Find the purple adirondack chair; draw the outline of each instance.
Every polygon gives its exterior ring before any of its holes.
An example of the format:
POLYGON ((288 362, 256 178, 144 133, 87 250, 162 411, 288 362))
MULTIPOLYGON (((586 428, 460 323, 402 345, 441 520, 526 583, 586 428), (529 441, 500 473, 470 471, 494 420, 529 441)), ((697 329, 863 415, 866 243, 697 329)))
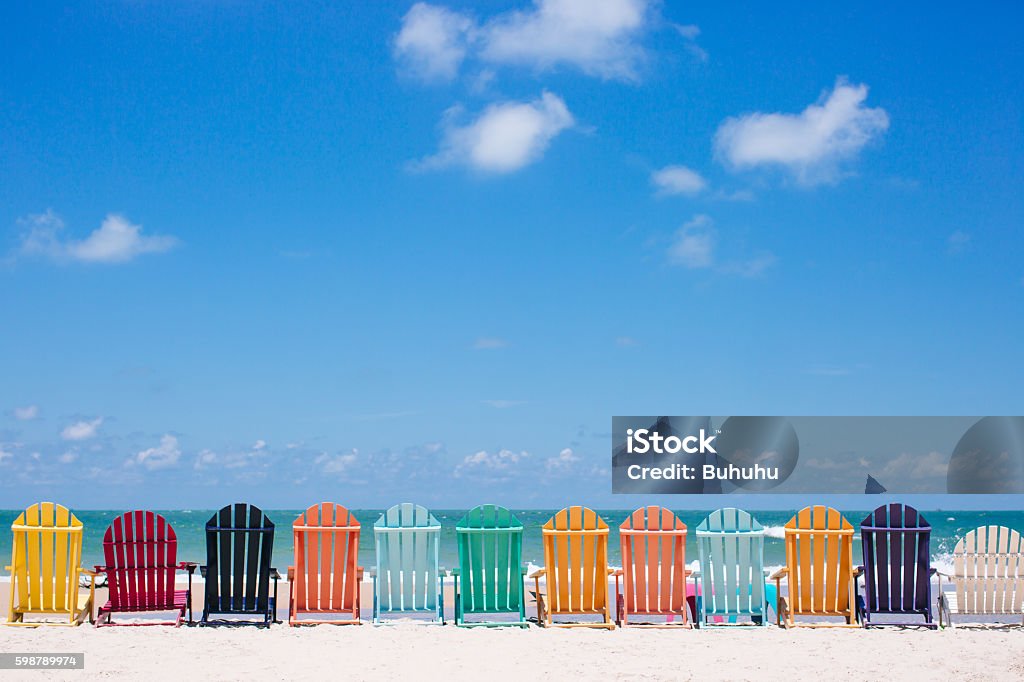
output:
POLYGON ((861 620, 865 627, 883 625, 920 626, 935 629, 931 611, 931 577, 936 571, 930 565, 930 538, 931 528, 923 516, 914 507, 897 503, 877 507, 861 524, 861 533, 864 564, 861 569, 865 579, 864 600, 861 605, 861 620), (925 622, 871 623, 872 614, 884 614, 906 616, 923 616, 925 622))

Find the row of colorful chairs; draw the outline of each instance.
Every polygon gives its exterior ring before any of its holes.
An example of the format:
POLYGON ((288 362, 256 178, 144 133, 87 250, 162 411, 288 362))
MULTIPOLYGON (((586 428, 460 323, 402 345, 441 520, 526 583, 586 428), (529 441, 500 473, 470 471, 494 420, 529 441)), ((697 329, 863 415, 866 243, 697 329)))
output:
MULTIPOLYGON (((573 505, 558 512, 542 526, 544 566, 528 576, 522 557, 523 526, 507 508, 486 504, 470 510, 456 526, 459 566, 454 569, 455 621, 458 626, 527 626, 524 578, 533 578, 539 625, 611 628, 630 625, 629 617, 660 618, 662 623, 631 623, 659 627, 690 627, 692 616, 699 626, 744 623, 767 625, 768 608, 774 608, 778 625, 869 627, 875 614, 925 619, 898 623, 935 628, 931 610, 930 525, 914 507, 891 503, 877 508, 861 523, 863 565, 853 566, 854 528, 837 510, 822 506, 804 507, 784 527, 786 566, 769 577, 763 563, 765 528, 746 511, 728 507, 714 511, 696 527, 699 570, 688 569, 684 550, 688 528, 669 510, 655 505, 638 509, 620 524, 622 569, 608 568, 608 525, 591 509, 573 505), (608 577, 615 578, 615 622, 608 601, 608 577), (466 620, 500 613, 515 620, 466 620), (578 622, 581 616, 598 616, 600 621, 578 622), (780 596, 783 579, 788 581, 787 597, 780 596), (859 578, 864 577, 864 596, 859 596, 859 578), (840 616, 844 622, 820 620, 840 616)), ((191 582, 197 566, 205 580, 202 625, 240 622, 226 616, 267 627, 276 621, 278 570, 271 565, 275 526, 262 510, 244 502, 223 507, 206 522, 207 564, 178 561, 176 533, 161 515, 148 511, 131 511, 115 519, 102 538, 104 565, 89 570, 80 566, 83 525, 66 507, 46 501, 29 507, 14 521, 9 625, 41 625, 25 616, 63 617, 70 626, 89 620, 99 626, 114 625, 113 614, 176 613, 173 622, 142 621, 125 624, 181 624, 187 609, 191 624, 191 582), (109 598, 93 618, 96 576, 106 575, 109 598), (176 572, 188 573, 188 590, 176 590, 176 572), (79 575, 88 577, 89 594, 79 595, 79 575)), ((292 524, 295 565, 289 567, 289 624, 361 624, 360 587, 365 569, 358 565, 360 522, 343 506, 324 501, 308 508, 292 524)), ((375 548, 372 623, 387 622, 384 617, 426 613, 430 622, 444 624, 444 570, 439 563, 441 525, 426 508, 405 502, 389 509, 374 523, 375 548)), ((955 546, 953 574, 939 573, 939 621, 951 623, 951 614, 1024 615, 1024 542, 1019 532, 1000 526, 983 526, 967 533, 955 546), (941 576, 953 581, 953 590, 942 591, 941 576)))

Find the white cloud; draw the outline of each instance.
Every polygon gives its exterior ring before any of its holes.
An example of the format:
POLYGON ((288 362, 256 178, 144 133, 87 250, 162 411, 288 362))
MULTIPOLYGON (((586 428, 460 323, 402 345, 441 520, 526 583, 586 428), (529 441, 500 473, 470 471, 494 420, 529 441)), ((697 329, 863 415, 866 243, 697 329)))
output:
POLYGON ((571 448, 565 448, 560 451, 558 455, 547 459, 545 463, 545 468, 550 472, 569 470, 575 463, 580 461, 581 457, 575 454, 571 448))
POLYGON ((8 449, 8 445, 0 443, 0 464, 9 459, 13 459, 14 455, 12 451, 8 449))
POLYGON ((481 337, 476 339, 472 347, 475 350, 494 350, 504 348, 509 344, 505 339, 494 337, 481 337))
POLYGON ((181 451, 179 447, 177 438, 169 434, 165 434, 161 439, 158 446, 140 451, 136 455, 134 462, 151 470, 163 469, 176 465, 181 455, 181 451))
POLYGON ((714 263, 714 252, 716 241, 716 235, 712 221, 708 215, 698 214, 677 231, 668 250, 669 262, 674 265, 679 265, 692 269, 710 268, 714 263))
POLYGON ((450 80, 455 77, 466 54, 468 42, 474 29, 473 21, 469 17, 442 7, 420 2, 413 5, 403 18, 401 29, 394 42, 394 55, 412 72, 425 80, 450 80))
POLYGON ((64 428, 61 433, 61 437, 65 440, 72 441, 78 441, 90 439, 95 437, 99 428, 103 422, 103 418, 99 417, 92 420, 84 420, 76 422, 64 428))
POLYGON ((75 462, 79 458, 79 454, 76 450, 72 449, 65 452, 58 457, 58 461, 63 464, 70 464, 75 462))
POLYGON ((44 214, 34 215, 18 221, 28 229, 23 233, 20 250, 22 254, 45 256, 57 261, 72 261, 96 263, 116 263, 127 262, 142 254, 166 252, 178 244, 178 240, 171 236, 151 236, 141 234, 143 227, 130 223, 125 217, 115 214, 108 214, 99 227, 82 240, 63 239, 64 222, 50 209, 44 214))
POLYGON ((586 74, 607 79, 637 80, 637 67, 646 55, 638 40, 650 22, 651 14, 647 0, 605 0, 601 3, 590 0, 534 0, 533 9, 499 15, 482 27, 481 57, 495 63, 522 65, 541 70, 547 70, 562 64, 578 68, 586 74))
POLYGON ((972 239, 971 235, 961 230, 955 230, 947 239, 947 250, 949 254, 957 254, 962 252, 968 248, 972 239))
POLYGON ((838 176, 841 164, 857 155, 863 147, 888 129, 889 115, 881 108, 869 108, 864 105, 868 92, 867 85, 853 85, 839 78, 833 90, 798 114, 758 112, 728 119, 721 124, 715 136, 715 146, 718 157, 735 169, 747 169, 765 165, 779 166, 790 170, 800 183, 809 184, 834 181, 838 176))
POLYGON ((266 441, 262 439, 258 439, 254 444, 252 448, 255 451, 264 450, 267 446, 266 441))
POLYGON ((701 32, 699 26, 691 24, 689 25, 675 25, 677 32, 684 38, 686 50, 699 61, 704 62, 708 61, 709 56, 707 52, 696 42, 701 32))
POLYGON ((651 180, 657 189, 657 193, 661 195, 695 195, 707 188, 707 182, 699 173, 685 166, 679 165, 669 165, 652 173, 651 180))
POLYGON ((14 408, 13 415, 18 421, 27 421, 35 419, 39 416, 39 407, 36 405, 29 405, 27 406, 14 408))
POLYGON ((338 453, 333 455, 323 452, 314 460, 315 464, 319 465, 324 474, 341 474, 346 472, 358 459, 358 450, 354 449, 348 452, 338 453))
POLYGON ((730 261, 722 264, 718 270, 723 273, 737 275, 741 277, 750 278, 758 277, 777 263, 777 258, 773 253, 767 252, 763 252, 755 256, 744 260, 730 261))
POLYGON ((454 470, 454 477, 459 478, 466 474, 481 473, 492 476, 496 473, 509 472, 513 467, 529 457, 528 452, 524 451, 517 452, 506 449, 502 449, 495 453, 491 453, 485 450, 481 450, 465 457, 462 462, 458 464, 454 470))
POLYGON ((197 470, 202 470, 208 468, 213 465, 216 464, 219 458, 216 452, 204 448, 198 455, 195 462, 194 467, 197 470))
POLYGON ((475 120, 463 125, 456 123, 461 114, 461 109, 457 107, 446 113, 442 124, 443 136, 438 153, 412 165, 414 169, 427 170, 456 165, 460 165, 486 172, 499 174, 516 171, 540 159, 553 139, 560 133, 574 125, 574 119, 561 97, 545 91, 541 97, 530 102, 505 102, 491 105, 475 120))

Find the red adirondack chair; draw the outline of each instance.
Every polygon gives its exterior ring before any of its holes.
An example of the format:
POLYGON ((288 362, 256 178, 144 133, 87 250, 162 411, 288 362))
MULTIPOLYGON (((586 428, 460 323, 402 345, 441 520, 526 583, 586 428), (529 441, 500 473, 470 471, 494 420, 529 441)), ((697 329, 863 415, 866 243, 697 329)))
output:
POLYGON ((180 625, 187 608, 191 624, 191 586, 192 576, 197 564, 177 561, 177 542, 175 532, 162 516, 153 512, 136 510, 117 517, 104 533, 103 546, 105 566, 95 566, 96 572, 105 572, 110 598, 98 611, 96 626, 117 625, 180 625), (113 613, 144 613, 165 611, 176 612, 176 620, 132 623, 112 623, 113 613), (189 585, 187 590, 175 590, 175 577, 178 570, 188 571, 189 585))

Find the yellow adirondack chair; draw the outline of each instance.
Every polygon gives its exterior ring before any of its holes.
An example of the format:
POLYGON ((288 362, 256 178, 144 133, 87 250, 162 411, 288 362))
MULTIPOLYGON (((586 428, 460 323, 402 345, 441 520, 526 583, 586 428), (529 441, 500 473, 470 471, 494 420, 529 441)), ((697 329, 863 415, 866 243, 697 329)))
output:
POLYGON ((11 573, 10 607, 7 625, 23 626, 56 625, 73 626, 81 624, 86 617, 92 622, 96 573, 80 566, 83 535, 83 524, 65 507, 49 501, 30 505, 12 524, 13 539, 12 562, 6 569, 11 573), (47 617, 64 616, 68 622, 24 621, 28 614, 47 617), (79 595, 79 577, 81 573, 91 577, 88 595, 79 595))
POLYGON ((608 578, 613 572, 607 566, 608 526, 595 512, 585 507, 573 506, 561 510, 545 523, 542 530, 545 566, 530 575, 535 581, 538 623, 544 626, 614 628, 608 604, 608 578), (554 623, 551 616, 602 615, 604 622, 554 623), (546 580, 546 594, 541 593, 539 580, 543 576, 546 580))
POLYGON ((770 577, 776 581, 778 595, 777 623, 782 626, 784 618, 786 627, 860 627, 856 614, 855 577, 860 573, 854 569, 852 561, 853 526, 835 509, 823 506, 805 507, 787 522, 784 528, 787 565, 770 577), (832 621, 796 623, 794 616, 840 616, 846 619, 845 624, 832 621), (785 576, 788 580, 789 591, 785 599, 781 595, 781 581, 785 576))

